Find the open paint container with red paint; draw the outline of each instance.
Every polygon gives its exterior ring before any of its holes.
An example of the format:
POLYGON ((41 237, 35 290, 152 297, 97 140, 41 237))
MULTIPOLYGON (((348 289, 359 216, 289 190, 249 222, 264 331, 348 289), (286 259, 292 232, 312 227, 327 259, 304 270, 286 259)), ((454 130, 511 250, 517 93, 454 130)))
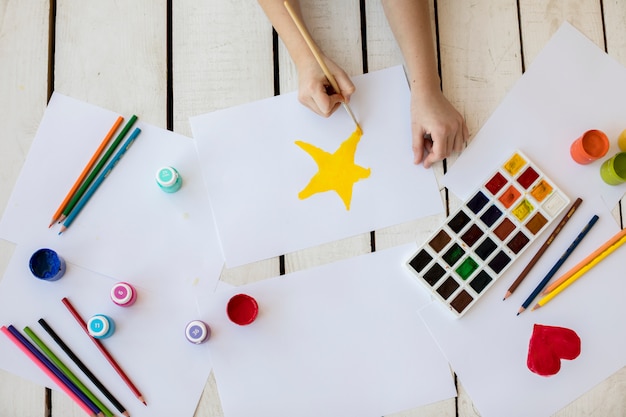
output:
POLYGON ((256 319, 258 312, 258 304, 254 298, 245 294, 237 294, 230 299, 227 305, 227 314, 230 320, 235 323, 241 325, 247 325, 251 323, 256 319))

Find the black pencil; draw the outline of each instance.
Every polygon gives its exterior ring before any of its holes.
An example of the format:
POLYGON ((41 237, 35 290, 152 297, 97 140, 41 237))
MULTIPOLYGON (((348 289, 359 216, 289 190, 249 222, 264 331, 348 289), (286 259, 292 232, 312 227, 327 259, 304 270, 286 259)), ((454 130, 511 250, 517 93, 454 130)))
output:
POLYGON ((87 367, 73 352, 50 326, 46 322, 42 317, 38 322, 42 327, 51 337, 55 342, 80 369, 114 406, 117 410, 125 416, 129 417, 129 414, 124 407, 108 390, 87 367))

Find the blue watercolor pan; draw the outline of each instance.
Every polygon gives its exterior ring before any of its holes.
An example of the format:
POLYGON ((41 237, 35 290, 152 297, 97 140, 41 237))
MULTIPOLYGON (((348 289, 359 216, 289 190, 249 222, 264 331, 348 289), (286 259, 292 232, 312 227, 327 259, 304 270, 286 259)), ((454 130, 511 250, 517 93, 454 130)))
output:
POLYGON ((571 200, 520 151, 516 151, 472 193, 469 199, 448 217, 441 227, 435 231, 407 262, 407 268, 431 291, 433 295, 458 317, 463 316, 507 270, 512 264, 548 227, 566 207, 571 200))

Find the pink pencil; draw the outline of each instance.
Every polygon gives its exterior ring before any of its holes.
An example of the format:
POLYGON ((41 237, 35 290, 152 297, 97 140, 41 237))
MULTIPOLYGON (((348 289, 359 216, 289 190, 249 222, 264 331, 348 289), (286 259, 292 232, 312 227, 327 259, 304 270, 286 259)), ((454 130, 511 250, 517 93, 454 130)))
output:
POLYGON ((30 351, 10 332, 6 326, 2 326, 0 330, 38 367, 60 388, 81 408, 89 415, 93 417, 96 416, 88 406, 68 387, 30 351))

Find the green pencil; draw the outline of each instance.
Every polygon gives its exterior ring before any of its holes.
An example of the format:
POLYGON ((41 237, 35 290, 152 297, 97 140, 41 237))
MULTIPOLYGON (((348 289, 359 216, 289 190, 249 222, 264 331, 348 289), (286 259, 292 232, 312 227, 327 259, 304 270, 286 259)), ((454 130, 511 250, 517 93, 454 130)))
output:
POLYGON ((59 219, 58 222, 62 222, 69 214, 104 166, 128 132, 137 119, 137 115, 133 115, 129 120, 111 145, 91 172, 67 205, 59 219))
POLYGON ((78 388, 108 417, 114 417, 113 413, 94 395, 89 390, 72 372, 48 347, 29 327, 25 327, 24 331, 43 352, 78 388))

